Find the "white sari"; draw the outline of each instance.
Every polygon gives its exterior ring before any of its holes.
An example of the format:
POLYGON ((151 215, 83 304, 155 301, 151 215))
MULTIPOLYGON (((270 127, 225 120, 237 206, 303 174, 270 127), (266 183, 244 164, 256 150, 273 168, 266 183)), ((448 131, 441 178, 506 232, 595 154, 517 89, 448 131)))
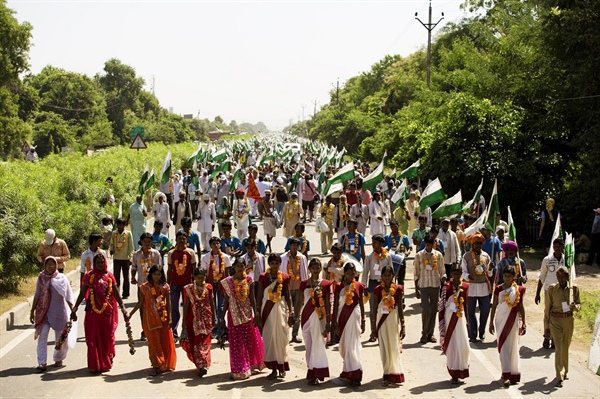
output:
MULTIPOLYGON (((447 367, 448 371, 453 379, 464 378, 469 377, 470 347, 466 320, 467 316, 464 311, 462 317, 459 317, 457 321, 449 341, 446 345, 447 367)), ((445 314, 444 319, 446 330, 447 332, 451 320, 456 311, 454 301, 451 293, 446 301, 444 310, 445 314)))
MULTIPOLYGON (((306 361, 308 370, 307 375, 307 379, 311 380, 318 378, 322 381, 329 376, 328 360, 326 350, 326 344, 327 338, 323 334, 326 322, 325 318, 319 320, 318 314, 314 311, 302 326, 302 330, 306 351, 306 361)), ((301 315, 307 303, 311 300, 310 293, 310 287, 304 288, 304 300, 301 315)))
MULTIPOLYGON (((289 370, 289 366, 287 358, 287 350, 289 343, 289 327, 287 323, 287 306, 285 300, 282 294, 282 298, 274 304, 266 320, 263 320, 262 332, 264 347, 264 363, 269 369, 276 370, 283 372, 289 370)), ((273 282, 265 287, 263 294, 261 309, 264 309, 265 305, 269 299, 268 290, 273 289, 277 282, 276 278, 273 282)))
POLYGON ((494 322, 496 333, 498 337, 499 354, 503 379, 508 379, 513 383, 520 382, 520 367, 519 344, 519 327, 520 317, 518 313, 510 325, 505 327, 510 329, 502 343, 501 340, 502 333, 509 318, 510 313, 512 309, 507 304, 504 297, 504 291, 508 292, 509 302, 514 303, 516 299, 516 293, 518 288, 511 285, 509 289, 497 289, 497 297, 498 303, 494 322))
MULTIPOLYGON (((378 331, 378 335, 379 349, 383 367, 383 379, 392 383, 401 383, 405 381, 401 359, 402 344, 400 334, 398 311, 398 306, 402 306, 401 301, 389 312, 378 331)), ((384 305, 383 300, 378 304, 377 315, 377 326, 380 326, 380 321, 384 314, 384 305)))
MULTIPOLYGON (((360 340, 361 332, 361 314, 360 305, 356 304, 341 334, 339 345, 339 352, 343 359, 343 370, 342 377, 355 381, 361 381, 362 377, 361 355, 362 345, 360 340)), ((345 305, 345 291, 343 287, 337 296, 338 304, 338 313, 336 316, 338 321, 345 305)))

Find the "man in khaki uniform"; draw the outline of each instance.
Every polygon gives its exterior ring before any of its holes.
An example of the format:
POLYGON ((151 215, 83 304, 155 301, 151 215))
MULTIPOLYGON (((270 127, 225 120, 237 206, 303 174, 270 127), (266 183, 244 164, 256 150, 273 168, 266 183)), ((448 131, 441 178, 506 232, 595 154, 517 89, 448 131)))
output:
POLYGON ((567 378, 567 374, 569 369, 568 362, 568 353, 573 333, 574 325, 573 312, 581 309, 580 303, 579 290, 576 286, 569 287, 567 283, 569 279, 569 272, 566 266, 562 266, 557 269, 556 275, 558 282, 551 285, 547 290, 545 296, 545 305, 544 322, 545 336, 551 336, 555 346, 555 366, 557 383, 556 387, 562 387, 563 381, 567 378))

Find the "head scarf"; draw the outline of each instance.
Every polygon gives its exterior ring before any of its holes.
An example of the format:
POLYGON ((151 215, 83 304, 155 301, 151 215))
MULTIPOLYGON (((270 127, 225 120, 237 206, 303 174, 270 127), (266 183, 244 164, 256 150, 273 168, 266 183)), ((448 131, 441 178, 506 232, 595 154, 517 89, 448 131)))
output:
MULTIPOLYGON (((108 272, 108 264, 106 256, 103 253, 99 252, 93 258, 91 271, 84 278, 84 282, 86 282, 90 288, 94 290, 96 304, 99 308, 106 300, 107 294, 108 292, 109 280, 112 280, 112 289, 117 290, 116 282, 112 273, 108 272), (95 260, 100 257, 104 263, 104 270, 102 271, 98 270, 95 265, 95 260)), ((114 296, 109 297, 109 305, 114 304, 114 296)), ((115 311, 116 307, 114 307, 115 311)))
POLYGON ((555 201, 553 198, 548 198, 546 201, 546 209, 548 213, 550 221, 554 221, 554 217, 553 216, 552 211, 554 207, 555 201))
POLYGON ((475 234, 470 236, 469 239, 471 244, 474 244, 475 242, 479 242, 483 244, 485 241, 484 237, 481 233, 477 233, 475 234))
MULTIPOLYGON (((58 267, 58 262, 56 258, 52 256, 48 256, 44 261, 44 270, 38 275, 37 286, 38 301, 35 310, 35 328, 34 339, 37 339, 41 332, 43 326, 47 320, 47 314, 50 304, 52 290, 51 288, 67 301, 73 304, 72 292, 67 278, 63 275, 59 273, 57 269, 52 274, 48 274, 45 270, 45 266, 47 262, 54 262, 58 267)), ((65 302, 64 315, 63 314, 66 323, 67 315, 66 304, 65 302)))
MULTIPOLYGON (((507 250, 512 250, 516 252, 518 252, 518 245, 513 241, 507 241, 503 243, 502 244, 502 248, 505 252, 505 254, 507 250)), ((506 255, 505 256, 506 258, 506 255)))
POLYGON ((99 252, 94 255, 92 263, 92 271, 95 273, 100 274, 102 275, 107 273, 108 271, 108 262, 106 257, 103 252, 99 252), (103 261, 104 265, 104 269, 103 271, 97 270, 95 264, 95 260, 100 257, 101 257, 103 261))

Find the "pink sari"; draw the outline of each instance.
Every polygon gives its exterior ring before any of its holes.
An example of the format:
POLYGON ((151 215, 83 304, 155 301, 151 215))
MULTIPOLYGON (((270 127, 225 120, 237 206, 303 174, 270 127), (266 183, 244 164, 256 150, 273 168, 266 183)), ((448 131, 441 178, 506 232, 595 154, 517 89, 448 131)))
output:
MULTIPOLYGON (((84 322, 85 337, 88 350, 87 352, 88 368, 92 371, 96 371, 101 372, 110 370, 116 353, 115 348, 115 333, 118 323, 118 307, 114 295, 107 295, 108 291, 109 281, 111 281, 113 290, 118 289, 115 278, 112 273, 99 271, 94 268, 83 276, 83 283, 89 287, 88 290, 93 289, 95 304, 95 308, 102 313, 98 314, 91 306, 92 297, 86 300, 86 310, 84 322), (105 300, 107 304, 106 308, 101 312, 105 300)), ((104 258, 105 266, 106 271, 108 266, 106 259, 103 254, 97 254, 104 258)))
MULTIPOLYGON (((249 297, 242 303, 236 298, 233 277, 230 276, 221 281, 221 286, 224 292, 228 296, 229 302, 229 308, 227 314, 227 319, 228 335, 230 355, 230 368, 233 379, 245 379, 249 377, 254 370, 262 370, 265 366, 263 358, 264 356, 263 341, 258 328, 254 326, 254 319, 251 305, 249 297)), ((247 279, 248 284, 252 284, 252 280, 249 276, 247 279)))

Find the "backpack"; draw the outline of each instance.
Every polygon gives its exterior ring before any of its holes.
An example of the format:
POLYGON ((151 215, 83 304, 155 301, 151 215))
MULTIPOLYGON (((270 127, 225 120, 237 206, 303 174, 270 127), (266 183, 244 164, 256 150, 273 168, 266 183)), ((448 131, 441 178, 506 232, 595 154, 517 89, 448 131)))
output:
POLYGON ((276 193, 276 200, 279 202, 287 202, 289 199, 288 195, 283 187, 278 187, 276 193))

